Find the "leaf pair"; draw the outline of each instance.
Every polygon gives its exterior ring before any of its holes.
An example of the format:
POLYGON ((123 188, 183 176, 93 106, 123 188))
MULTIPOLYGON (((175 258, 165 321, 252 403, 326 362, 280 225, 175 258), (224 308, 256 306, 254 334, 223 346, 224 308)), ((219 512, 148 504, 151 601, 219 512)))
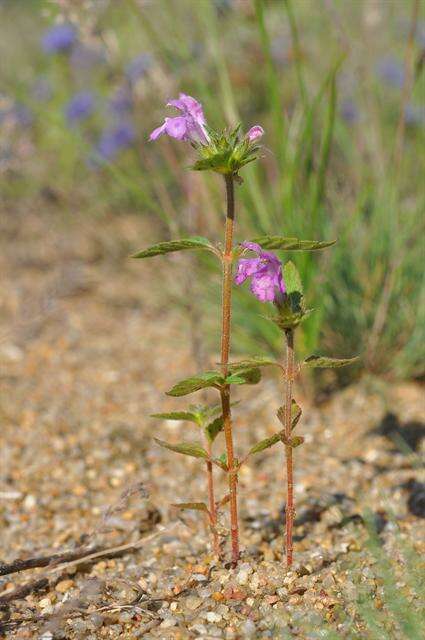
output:
POLYGON ((217 370, 208 371, 183 380, 179 382, 170 389, 166 394, 175 397, 179 397, 190 394, 199 390, 207 388, 215 388, 220 390, 223 386, 233 384, 257 384, 261 378, 261 373, 258 366, 252 367, 234 365, 229 367, 229 374, 225 377, 217 370))
MULTIPOLYGON (((293 447, 297 447, 304 442, 304 438, 300 436, 288 438, 287 440, 283 429, 273 435, 258 442, 250 449, 245 459, 252 455, 259 453, 269 448, 279 442, 283 442, 283 443, 293 447)), ((303 412, 294 399, 291 406, 291 430, 294 430, 303 412)), ((283 425, 284 423, 284 407, 280 407, 277 413, 278 418, 283 425)))
MULTIPOLYGON (((195 236, 188 238, 158 243, 136 253, 132 257, 138 259, 143 259, 174 252, 189 250, 206 250, 211 252, 220 257, 220 252, 207 238, 200 236, 195 236)), ((324 242, 318 241, 300 240, 296 238, 288 238, 277 236, 263 236, 253 240, 265 249, 279 249, 299 251, 301 250, 308 251, 318 250, 332 245, 335 241, 324 242)), ((238 257, 238 253, 242 250, 238 247, 235 251, 235 257, 238 257)))

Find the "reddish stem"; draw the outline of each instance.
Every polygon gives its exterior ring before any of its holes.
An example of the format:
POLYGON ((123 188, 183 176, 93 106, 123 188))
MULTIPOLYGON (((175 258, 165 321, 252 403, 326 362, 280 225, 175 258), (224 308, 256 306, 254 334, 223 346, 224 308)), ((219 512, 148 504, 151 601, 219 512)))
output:
MULTIPOLYGON (((287 487, 287 496, 285 513, 286 517, 286 555, 287 567, 291 566, 293 559, 293 525, 295 513, 293 489, 293 448, 287 444, 285 445, 286 459, 287 487)), ((284 427, 287 442, 291 438, 292 424, 292 392, 294 373, 294 355, 293 332, 292 328, 285 331, 286 343, 285 384, 284 427)))
MULTIPOLYGON (((227 210, 225 229, 225 248, 223 256, 222 318, 221 349, 221 372, 223 377, 227 377, 230 346, 231 304, 232 280, 232 261, 234 217, 234 185, 233 176, 225 175, 226 186, 227 210)), ((227 456, 230 501, 229 502, 231 531, 232 565, 236 567, 239 557, 239 540, 237 494, 237 471, 235 467, 230 400, 230 385, 225 385, 221 391, 221 400, 227 456)))
MULTIPOLYGON (((220 549, 219 538, 217 528, 217 509, 215 499, 213 472, 213 466, 211 462, 207 460, 206 465, 207 475, 208 497, 209 505, 210 523, 212 534, 213 548, 214 554, 218 557, 220 557, 220 549)), ((207 446, 207 452, 209 457, 211 458, 212 450, 211 444, 208 439, 207 446)))

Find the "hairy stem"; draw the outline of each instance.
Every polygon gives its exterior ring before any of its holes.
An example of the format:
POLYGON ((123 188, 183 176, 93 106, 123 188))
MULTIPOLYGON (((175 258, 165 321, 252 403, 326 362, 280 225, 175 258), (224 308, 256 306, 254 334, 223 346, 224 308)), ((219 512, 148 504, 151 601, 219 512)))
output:
MULTIPOLYGON (((223 377, 227 376, 230 345, 232 275, 232 259, 234 216, 234 183, 233 176, 225 175, 227 210, 225 229, 225 247, 223 257, 222 313, 221 352, 221 370, 223 377)), ((230 400, 230 385, 225 385, 221 391, 221 400, 227 456, 229 486, 232 559, 232 564, 236 567, 239 557, 239 541, 237 499, 237 471, 235 467, 230 400)))
MULTIPOLYGON (((287 567, 291 566, 293 558, 293 540, 292 535, 295 512, 293 490, 293 450, 291 446, 285 445, 286 459, 287 487, 287 496, 285 513, 286 517, 286 555, 287 567)), ((292 399, 292 392, 294 373, 294 349, 293 330, 288 328, 285 332, 286 342, 285 382, 284 426, 286 439, 290 440, 292 423, 291 417, 292 399)))

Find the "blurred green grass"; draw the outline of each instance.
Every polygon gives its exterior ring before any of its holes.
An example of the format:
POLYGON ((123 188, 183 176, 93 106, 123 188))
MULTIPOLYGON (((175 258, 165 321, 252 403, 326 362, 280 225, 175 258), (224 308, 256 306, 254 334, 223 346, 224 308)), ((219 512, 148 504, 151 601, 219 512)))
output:
MULTIPOLYGON (((317 310, 306 322, 298 340, 301 353, 318 352, 340 356, 361 355, 364 370, 389 377, 422 377, 425 352, 423 255, 424 159, 424 82, 421 63, 424 23, 420 15, 412 48, 415 69, 413 89, 404 96, 399 80, 406 54, 413 2, 333 2, 262 0, 157 0, 150 2, 123 0, 119 3, 63 3, 60 11, 52 2, 7 2, 0 3, 0 71, 1 191, 8 208, 18 202, 21 208, 54 192, 58 209, 90 216, 110 212, 135 211, 153 220, 152 242, 180 234, 197 233, 220 240, 224 192, 217 176, 189 175, 190 150, 184 145, 163 139, 154 145, 147 142, 148 133, 164 118, 166 100, 182 90, 201 99, 210 126, 221 127, 242 121, 245 128, 259 122, 266 130, 264 159, 243 171, 244 183, 237 191, 238 241, 264 232, 313 239, 339 239, 336 247, 320 255, 295 255, 310 303, 317 310), (107 102, 115 90, 129 85, 135 108, 126 115, 136 130, 136 141, 111 161, 96 164, 89 160, 96 142, 113 120, 107 102), (101 60, 89 69, 72 66, 69 55, 46 55, 39 44, 43 33, 57 20, 69 20, 78 28, 80 41, 100 54, 101 60), (96 96, 96 113, 74 126, 69 126, 63 111, 74 92, 91 90, 96 96), (149 55, 150 65, 130 87, 125 66, 140 53, 149 55), (395 157, 395 141, 403 100, 408 109, 402 156, 395 157), (32 121, 24 126, 12 112, 15 101, 29 109, 32 121), (48 82, 52 96, 43 100, 35 97, 34 86, 42 79, 48 82), (387 72, 376 71, 386 63, 387 72)), ((235 349, 246 353, 281 352, 279 332, 262 318, 265 309, 244 290, 235 291, 234 330, 235 349)), ((201 285, 210 278, 211 264, 201 261, 200 303, 206 307, 202 329, 216 346, 217 289, 201 285)))

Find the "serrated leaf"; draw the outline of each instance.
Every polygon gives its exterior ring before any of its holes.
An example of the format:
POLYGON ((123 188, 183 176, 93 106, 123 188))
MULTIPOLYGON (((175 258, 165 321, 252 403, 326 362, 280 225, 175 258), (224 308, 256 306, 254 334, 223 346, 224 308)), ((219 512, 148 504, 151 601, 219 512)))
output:
MULTIPOLYGON (((291 430, 294 430, 302 414, 302 410, 301 409, 295 400, 292 400, 291 407, 291 430)), ((279 420, 282 424, 284 426, 285 417, 284 412, 284 406, 280 406, 277 412, 277 416, 279 420)))
POLYGON ((249 450, 248 455, 253 455, 273 446, 273 445, 282 440, 282 432, 278 432, 271 436, 262 440, 257 443, 249 450))
POLYGON ((223 427, 223 420, 222 416, 219 416, 205 428, 205 431, 207 435, 209 441, 212 443, 220 432, 222 431, 223 427))
POLYGON ((173 503, 169 506, 182 510, 194 510, 201 511, 205 512, 209 514, 209 512, 208 508, 206 504, 202 502, 195 502, 191 503, 173 503))
POLYGON ((276 249, 299 251, 313 251, 323 249, 333 245, 337 241, 322 241, 300 240, 296 238, 292 238, 279 236, 262 236, 253 239, 251 242, 255 242, 265 249, 278 250, 276 249))
POLYGON ((157 413, 151 414, 151 417, 156 418, 175 421, 184 420, 188 421, 193 422, 199 425, 200 421, 199 416, 194 413, 190 412, 185 412, 183 411, 179 412, 175 412, 163 413, 157 413))
POLYGON ((256 356, 251 358, 229 364, 229 371, 232 373, 237 373, 244 370, 249 369, 268 366, 274 366, 283 367, 280 363, 274 360, 259 356, 256 356))
POLYGON ((242 369, 236 373, 237 372, 233 373, 226 377, 225 382, 227 384, 257 384, 261 379, 261 372, 259 368, 250 368, 248 369, 242 369))
POLYGON ((160 446, 175 452, 194 457, 198 458, 209 459, 208 454, 202 446, 198 443, 186 442, 179 443, 174 445, 154 437, 155 442, 160 446))
POLYGON ((171 396, 178 397, 187 395, 201 389, 211 387, 216 387, 221 385, 224 383, 224 379, 218 371, 208 371, 201 374, 183 380, 179 382, 169 391, 165 393, 171 396))
POLYGON ((187 250, 196 249, 209 250, 215 252, 215 248, 211 244, 208 239, 200 236, 196 236, 190 238, 172 241, 158 243, 131 256, 137 259, 153 257, 158 255, 162 255, 167 253, 187 250))
POLYGON ((359 357, 348 358, 344 359, 331 358, 313 355, 303 360, 303 365, 312 368, 336 368, 350 365, 358 361, 359 357))

